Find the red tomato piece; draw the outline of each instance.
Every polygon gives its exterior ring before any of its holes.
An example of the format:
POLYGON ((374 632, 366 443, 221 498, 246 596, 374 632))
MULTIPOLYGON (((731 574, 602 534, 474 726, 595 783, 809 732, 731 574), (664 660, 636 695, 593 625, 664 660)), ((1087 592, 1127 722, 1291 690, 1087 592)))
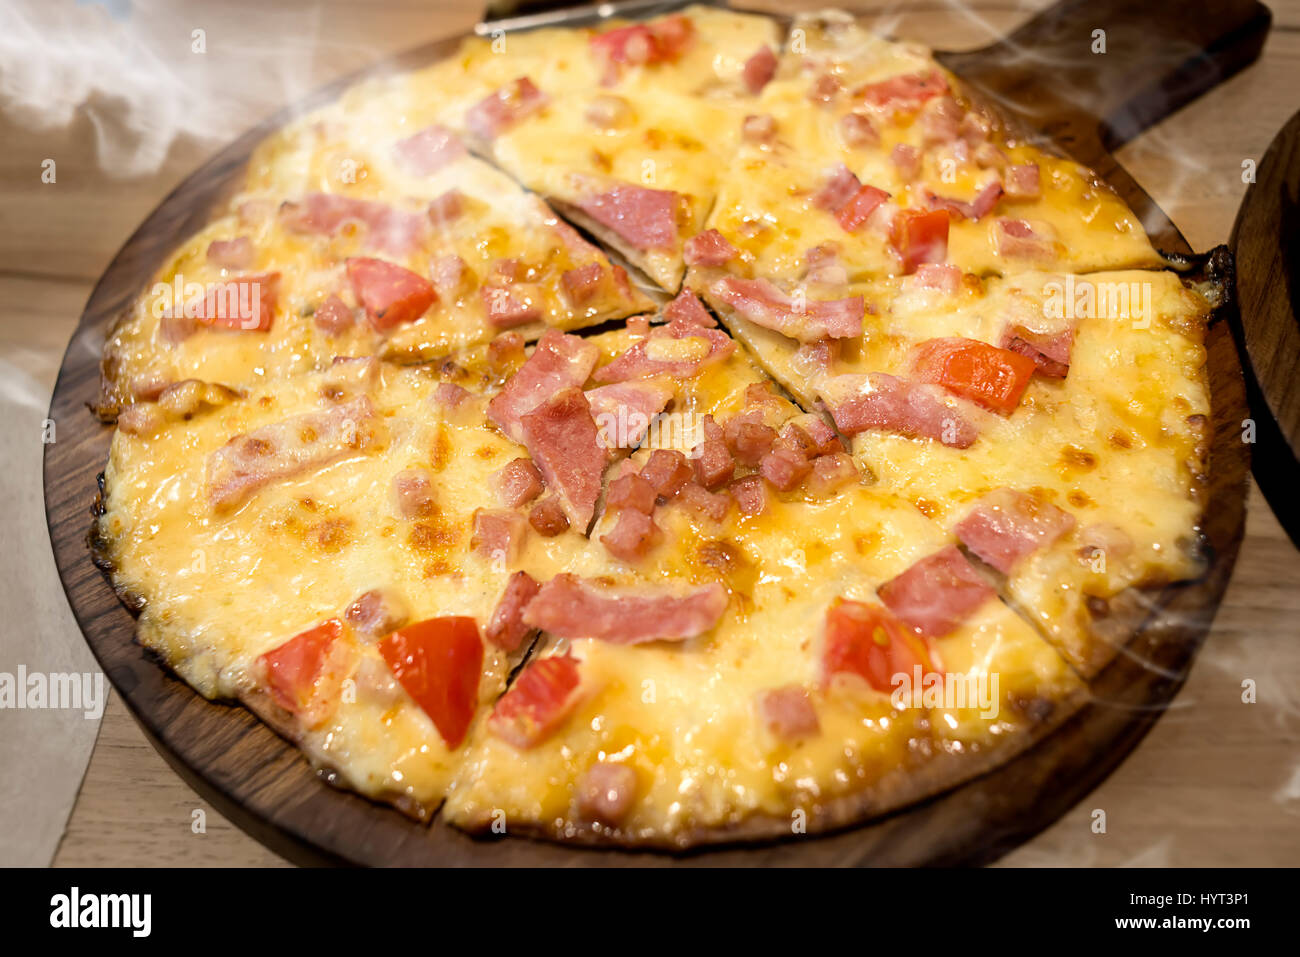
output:
POLYGON ((378 648, 397 680, 432 720, 448 748, 453 751, 463 742, 476 707, 482 669, 483 647, 477 623, 473 618, 453 616, 430 619, 409 625, 390 634, 379 642, 378 648))
POLYGON ((1005 414, 1016 409, 1037 366, 1032 358, 976 340, 953 337, 928 340, 917 347, 914 358, 915 375, 920 380, 937 384, 956 394, 969 399, 993 411, 1005 414))
POLYGON ((860 230, 875 209, 887 200, 890 194, 873 186, 864 185, 836 212, 836 217, 843 229, 851 234, 860 230))
POLYGON ((413 271, 384 260, 364 258, 348 258, 346 263, 347 273, 357 298, 366 311, 372 326, 379 331, 385 331, 400 324, 414 321, 422 316, 437 299, 437 293, 431 282, 413 271))
POLYGON ((301 718, 309 726, 317 724, 331 713, 336 705, 343 682, 348 675, 355 660, 344 623, 338 619, 331 619, 298 635, 259 658, 265 672, 268 693, 277 704, 301 718))
POLYGON ((489 719, 489 727, 494 733, 519 749, 534 747, 556 730, 577 704, 578 696, 576 692, 580 682, 578 661, 567 654, 533 660, 517 677, 511 688, 497 703, 489 719))
POLYGON ((877 604, 837 599, 828 610, 826 621, 826 642, 824 656, 824 669, 827 680, 836 673, 846 672, 860 676, 876 691, 889 693, 894 689, 893 678, 900 673, 913 677, 915 665, 921 666, 923 675, 937 670, 930 650, 924 639, 902 625, 889 610, 877 604))
POLYGON ((946 260, 949 226, 949 213, 946 209, 927 210, 903 210, 895 218, 891 226, 890 242, 902 262, 904 274, 912 274, 921 263, 942 263, 946 260))

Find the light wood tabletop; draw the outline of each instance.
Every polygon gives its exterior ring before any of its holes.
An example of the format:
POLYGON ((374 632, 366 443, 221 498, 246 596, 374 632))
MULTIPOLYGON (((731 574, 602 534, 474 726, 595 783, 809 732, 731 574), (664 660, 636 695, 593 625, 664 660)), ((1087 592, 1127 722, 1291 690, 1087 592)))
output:
MULTIPOLYGON (((53 366, 96 279, 132 230, 170 190, 225 142, 314 87, 394 53, 471 25, 481 4, 458 2, 211 3, 128 0, 88 4, 49 3, 69 25, 92 15, 133 33, 144 51, 117 66, 132 73, 119 89, 106 80, 80 101, 52 88, 49 110, 7 110, 0 116, 1 150, 0 308, 8 342, 23 340, 53 366), (47 158, 57 159, 59 188, 42 188, 39 172, 47 158), (205 52, 195 53, 195 31, 203 31, 205 52)), ((1252 484, 1246 543, 1208 641, 1176 703, 1116 773, 1053 826, 1002 860, 1017 865, 1296 865, 1300 858, 1300 558, 1252 484), (1092 810, 1106 810, 1107 833, 1092 832, 1092 810), (1242 684, 1249 678, 1258 685, 1255 703, 1242 702, 1242 684)), ((1121 149, 1117 157, 1199 250, 1226 241, 1244 192, 1242 161, 1257 160, 1300 102, 1300 0, 1273 0, 1274 26, 1260 61, 1121 149)), ((286 862, 223 819, 166 766, 114 694, 104 715, 96 745, 54 863, 58 865, 278 865, 286 862), (200 810, 206 827, 198 834, 193 824, 200 810)), ((862 4, 887 32, 950 50, 982 46, 1046 4, 983 1, 970 4, 862 4)), ((826 3, 743 3, 783 10, 826 3)))

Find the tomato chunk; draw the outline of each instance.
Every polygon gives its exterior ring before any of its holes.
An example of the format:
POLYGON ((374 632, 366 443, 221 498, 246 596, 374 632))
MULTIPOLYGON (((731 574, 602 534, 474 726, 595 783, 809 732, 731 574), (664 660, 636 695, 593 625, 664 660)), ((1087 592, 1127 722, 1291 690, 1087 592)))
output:
POLYGON ((512 687, 497 703, 489 719, 489 727, 495 734, 521 750, 533 747, 554 732, 573 710, 578 700, 577 690, 580 682, 579 662, 567 654, 533 660, 517 677, 512 687))
POLYGON ((331 619, 296 636, 258 659, 265 671, 267 690, 274 701, 288 711, 298 716, 310 727, 325 719, 336 707, 343 683, 355 662, 355 654, 344 623, 337 619, 331 619))
POLYGON ((891 226, 890 243, 901 260, 904 274, 912 274, 921 263, 942 263, 946 260, 949 228, 949 213, 946 209, 927 210, 903 210, 895 218, 891 226))
POLYGON ((928 340, 917 347, 914 357, 914 369, 917 379, 940 385, 993 411, 1005 414, 1016 409, 1037 366, 1032 358, 976 340, 952 337, 928 340))
POLYGON ((859 231, 873 212, 888 199, 890 194, 873 186, 863 185, 857 191, 836 213, 836 217, 843 229, 851 234, 859 231))
POLYGON ((243 331, 267 331, 271 328, 276 295, 280 273, 246 275, 209 286, 204 295, 185 304, 184 314, 203 325, 215 328, 243 331))
POLYGON ((390 634, 379 642, 378 649, 398 681, 430 718, 449 749, 454 750, 463 742, 476 707, 483 660, 483 647, 477 623, 473 618, 454 616, 430 619, 409 625, 390 634))
POLYGON ((388 261, 363 257, 348 259, 346 265, 348 276, 358 300, 365 309, 372 326, 379 331, 385 331, 398 325, 419 319, 437 299, 437 293, 431 282, 416 273, 388 261))
POLYGON ((894 689, 894 675, 905 674, 911 679, 915 666, 920 665, 923 674, 937 670, 934 657, 924 639, 902 625, 889 610, 877 604, 836 598, 828 611, 826 620, 824 669, 827 680, 836 673, 849 673, 859 675, 876 691, 888 693, 894 689))

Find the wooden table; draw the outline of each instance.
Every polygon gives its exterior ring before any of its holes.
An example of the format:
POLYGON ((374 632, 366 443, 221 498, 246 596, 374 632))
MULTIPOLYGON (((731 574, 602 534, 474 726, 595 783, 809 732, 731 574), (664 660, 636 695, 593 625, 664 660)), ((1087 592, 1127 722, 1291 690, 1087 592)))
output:
MULTIPOLYGON (((331 0, 295 6, 244 2, 216 5, 187 1, 133 11, 127 26, 144 38, 157 63, 144 62, 134 88, 144 105, 97 94, 73 110, 67 124, 0 116, 3 222, 12 227, 0 230, 0 309, 8 337, 56 357, 93 283, 131 230, 164 195, 222 143, 299 94, 379 58, 471 24, 479 4, 331 0), (42 188, 36 173, 45 158, 57 159, 59 188, 42 188), (193 30, 204 30, 206 53, 193 52, 193 30), (103 137, 110 163, 101 163, 96 137, 103 137), (182 91, 168 100, 169 81, 182 91)), ((1016 865, 1295 865, 1300 858, 1300 559, 1252 486, 1247 539, 1212 634, 1175 706, 1113 776, 1054 826, 1003 859, 1016 865), (1107 811, 1107 834, 1094 834, 1089 825, 1095 808, 1107 811), (1242 682, 1257 682, 1257 703, 1242 703, 1242 682)), ((1271 0, 1275 26, 1259 63, 1123 148, 1117 156, 1199 250, 1226 240, 1244 190, 1242 161, 1260 158, 1272 137, 1300 103, 1300 0, 1271 0)), ((271 865, 285 862, 225 821, 171 771, 114 696, 107 712, 55 865, 271 865), (196 810, 206 816, 206 832, 198 835, 190 827, 196 810)), ((1013 4, 982 0, 961 14, 940 5, 865 5, 890 32, 947 49, 975 48, 1017 24, 1043 3, 1013 4)), ((774 10, 825 5, 782 2, 774 10)))

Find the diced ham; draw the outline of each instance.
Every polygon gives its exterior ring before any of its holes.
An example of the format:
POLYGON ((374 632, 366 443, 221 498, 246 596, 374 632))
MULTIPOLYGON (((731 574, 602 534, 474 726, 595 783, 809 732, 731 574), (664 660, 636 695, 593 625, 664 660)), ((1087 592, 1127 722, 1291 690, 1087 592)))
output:
POLYGON ((852 199, 863 185, 858 178, 844 163, 838 163, 829 171, 821 187, 812 197, 812 203, 818 208, 832 213, 836 212, 852 199))
POLYGON ((569 519, 557 495, 549 495, 536 502, 529 511, 528 522, 537 532, 545 537, 552 537, 566 531, 570 526, 569 519))
POLYGON ((471 278, 466 262, 457 254, 444 254, 433 259, 430 264, 430 277, 440 301, 454 302, 467 287, 471 278))
POLYGON ((1005 574, 1009 574, 1016 563, 1025 556, 1054 542, 1076 525, 1074 516, 1056 506, 1019 491, 1002 487, 985 495, 953 529, 958 539, 982 560, 1005 574))
POLYGON ((880 142, 880 134, 868 116, 862 113, 850 112, 841 117, 838 126, 840 138, 843 144, 850 149, 854 149, 879 146, 880 142))
POLYGON ((653 451, 642 468, 640 474, 652 487, 657 497, 665 501, 674 497, 693 476, 693 471, 685 455, 678 450, 658 449, 653 451))
POLYGON ((739 510, 743 515, 752 516, 760 514, 767 509, 767 494, 761 477, 757 475, 750 475, 733 481, 727 488, 731 496, 736 502, 739 510))
POLYGON ((772 449, 778 437, 776 429, 748 415, 740 415, 731 417, 724 429, 726 444, 737 461, 749 467, 758 467, 763 459, 772 449))
POLYGON ((807 98, 813 102, 825 106, 833 102, 843 88, 841 81, 834 75, 830 73, 822 73, 813 82, 808 89, 807 98))
POLYGON ((541 585, 526 572, 517 570, 510 577, 485 630, 486 639, 506 652, 518 651, 535 630, 523 621, 523 611, 540 590, 541 585))
POLYGON ((634 563, 643 559, 662 537, 661 533, 649 514, 632 509, 625 509, 617 512, 613 526, 599 538, 611 555, 625 562, 634 563))
POLYGON ((742 73, 745 86, 750 94, 757 95, 769 83, 776 73, 778 62, 776 55, 769 45, 764 44, 745 61, 742 73))
POLYGON ((527 360, 526 341, 521 334, 516 332, 505 332, 494 337, 488 344, 488 360, 490 368, 497 374, 513 373, 527 360))
POLYGON ((338 295, 330 294, 313 312, 313 324, 328 335, 338 335, 355 325, 356 318, 352 308, 346 305, 338 295))
POLYGON ((819 415, 811 413, 805 413, 793 418, 783 427, 783 431, 788 427, 796 427, 813 442, 813 455, 826 454, 843 451, 843 447, 834 429, 819 415))
POLYGON ((602 447, 609 450, 634 448, 640 444, 655 417, 659 415, 673 398, 674 384, 670 378, 662 376, 656 378, 608 384, 590 390, 586 393, 593 418, 597 425, 602 447))
POLYGON ((745 142, 758 145, 771 143, 775 139, 776 129, 775 119, 769 113, 747 115, 742 124, 742 138, 745 142))
POLYGON ((764 725, 777 737, 783 740, 791 741, 817 734, 820 730, 817 714, 807 690, 800 685, 788 685, 782 687, 760 691, 757 697, 757 708, 764 725))
POLYGON ((913 110, 919 108, 927 99, 947 93, 949 89, 948 83, 936 69, 924 75, 906 75, 896 76, 880 82, 865 85, 852 90, 852 96, 872 106, 893 110, 913 110))
POLYGON ((851 457, 842 450, 817 456, 812 461, 812 472, 807 481, 807 488, 816 495, 828 495, 847 485, 857 481, 859 475, 851 457))
POLYGON ((637 775, 635 769, 629 765, 607 761, 598 761, 589 768, 578 781, 577 790, 579 812, 586 818, 611 826, 617 826, 623 822, 631 811, 637 796, 637 775))
MULTIPOLYGON (((582 386, 591 374, 600 354, 597 345, 578 337, 549 328, 539 340, 532 354, 507 381, 502 389, 488 404, 488 415, 506 435, 518 442, 524 441, 520 418, 534 409, 548 397, 563 389, 582 386)), ((498 337, 494 345, 506 337, 498 337)))
POLYGON ((693 22, 685 15, 675 14, 658 20, 615 28, 589 37, 590 49, 597 60, 606 66, 604 81, 607 85, 617 80, 621 66, 644 66, 673 61, 680 57, 690 43, 694 33, 693 22))
POLYGON ((473 528, 470 547, 472 552, 494 562, 503 562, 507 567, 517 561, 527 529, 524 517, 513 509, 477 509, 473 516, 473 528))
POLYGON ((812 437, 800 424, 793 421, 786 421, 778 431, 778 437, 773 447, 774 451, 788 451, 807 461, 818 454, 817 443, 812 437))
POLYGON ((206 257, 209 262, 222 268, 234 270, 243 270, 249 268, 253 263, 255 251, 251 240, 246 235, 227 240, 215 240, 210 243, 206 252, 206 257))
POLYGON ((501 502, 507 507, 514 508, 527 504, 541 494, 543 487, 541 474, 533 463, 528 458, 517 458, 493 474, 492 479, 501 502))
POLYGON ((526 76, 521 76, 500 88, 469 109, 465 116, 465 126, 479 141, 490 142, 503 132, 541 109, 550 99, 526 76))
POLYGON ((918 266, 913 277, 916 285, 922 288, 938 290, 948 295, 955 295, 960 289, 962 273, 960 267, 950 264, 923 263, 918 266))
POLYGON ((609 229, 636 250, 674 250, 679 241, 677 219, 683 196, 675 192, 628 184, 620 184, 607 191, 578 202, 579 208, 593 219, 609 229))
POLYGON ((401 266, 380 259, 352 257, 346 261, 347 273, 357 299, 365 309, 371 325, 378 331, 387 331, 399 325, 417 320, 437 301, 437 294, 433 286, 427 279, 401 266))
POLYGON ((605 450, 601 445, 596 424, 592 417, 590 404, 581 389, 570 387, 557 392, 520 419, 523 440, 548 489, 557 494, 571 525, 579 531, 585 531, 593 515, 596 502, 602 490, 601 480, 606 462, 605 450))
POLYGON ((764 456, 760 464, 760 475, 780 491, 790 491, 799 485, 812 471, 812 465, 807 458, 788 449, 778 448, 764 456))
POLYGON ((979 607, 994 596, 994 591, 956 547, 949 545, 919 561, 877 590, 881 600, 902 622, 924 637, 939 638, 951 633, 979 607))
POLYGON ((583 580, 565 572, 544 584, 540 593, 526 608, 524 618, 526 622, 558 637, 599 639, 617 644, 630 645, 659 640, 678 641, 696 637, 712 629, 722 617, 728 604, 726 591, 721 584, 715 583, 685 591, 662 586, 627 588, 610 587, 598 580, 583 580))
POLYGON ((853 338, 862 334, 862 324, 865 313, 865 299, 861 296, 830 300, 820 300, 790 297, 766 279, 744 279, 728 276, 715 281, 709 287, 711 295, 727 304, 745 319, 801 342, 810 342, 828 338, 853 338))
POLYGON ((390 587, 368 590, 356 598, 346 609, 344 617, 354 629, 373 638, 382 637, 400 628, 408 622, 410 617, 409 606, 399 593, 390 587))
POLYGON ((431 224, 440 231, 444 231, 465 213, 466 197, 460 190, 450 189, 431 200, 427 207, 427 216, 431 224))
POLYGON ((249 433, 236 436, 209 456, 207 464, 207 495, 212 508, 219 512, 236 508, 263 487, 330 464, 351 454, 362 453, 377 445, 382 435, 382 421, 369 397, 360 396, 323 411, 304 413, 256 429, 249 433))
POLYGON ((893 148, 890 157, 901 178, 906 181, 913 181, 921 174, 921 153, 916 147, 900 143, 893 148))
POLYGON ((962 109, 952 97, 944 95, 930 100, 925 106, 920 117, 923 142, 928 146, 953 142, 958 136, 963 113, 962 109))
POLYGON ((1055 257, 1053 240, 1037 231, 1027 220, 1000 218, 995 221, 994 243, 997 254, 1007 257, 1039 261, 1050 261, 1055 257))
POLYGON ((697 322, 679 315, 667 324, 653 328, 647 337, 637 342, 608 364, 595 371, 594 378, 601 383, 620 382, 630 379, 664 375, 680 380, 696 376, 707 366, 723 361, 735 351, 737 342, 720 329, 706 327, 697 322))
POLYGON ((430 176, 466 155, 466 150, 457 137, 448 128, 438 125, 424 128, 411 136, 397 142, 394 147, 394 156, 399 167, 414 176, 425 177, 430 176))
POLYGON ((1003 188, 1000 182, 994 181, 988 184, 969 202, 940 197, 932 193, 927 193, 927 202, 932 209, 945 209, 953 218, 977 221, 993 209, 1003 194, 1003 188))
POLYGON ((439 511, 433 489, 433 474, 426 468, 415 467, 406 469, 395 475, 392 484, 392 491, 397 517, 408 520, 427 518, 439 511))
POLYGON ((615 477, 609 484, 606 496, 606 507, 610 510, 623 509, 637 511, 650 516, 655 508, 657 493, 655 487, 637 472, 630 472, 615 477))
POLYGON ((1008 197, 1014 199, 1037 199, 1041 194, 1041 175, 1039 166, 1035 163, 1012 165, 1006 168, 1004 176, 1005 191, 1008 197))
POLYGON ((553 734, 575 709, 580 699, 580 683, 579 661, 567 654, 534 659, 523 668, 510 688, 497 702, 487 721, 489 730, 518 749, 525 750, 535 746, 553 734))
POLYGON ((515 282, 507 285, 490 284, 482 286, 480 293, 486 312, 488 323, 496 329, 508 329, 534 322, 543 316, 543 294, 538 286, 531 283, 515 282))
POLYGON ((727 241, 717 229, 709 229, 693 237, 685 243, 683 250, 684 260, 687 265, 698 265, 710 267, 717 267, 723 265, 738 255, 738 250, 727 241))
POLYGON ((990 143, 984 142, 976 146, 973 155, 974 162, 982 169, 1004 169, 1008 163, 1008 158, 1002 150, 990 143))
MULTIPOLYGON (((268 331, 272 325, 280 272, 263 274, 247 274, 222 282, 209 285, 203 295, 185 302, 180 311, 185 319, 204 326, 235 331, 268 331)), ((170 335, 178 341, 188 335, 188 331, 174 330, 170 335)))
POLYGON ((604 268, 600 262, 591 262, 561 273, 561 286, 570 304, 575 307, 580 307, 592 299, 599 290, 604 274, 604 268))
POLYGON ((1013 325, 1004 334, 1000 344, 1002 348, 1027 357, 1034 361, 1038 373, 1047 377, 1064 378, 1068 373, 1075 332, 1073 327, 1053 334, 1037 333, 1019 325, 1013 325))
POLYGON ((432 404, 450 421, 468 421, 469 417, 467 413, 473 408, 473 393, 454 383, 442 382, 435 387, 431 396, 432 404))
POLYGON ((715 522, 720 522, 726 517, 733 499, 726 494, 712 492, 693 480, 687 483, 678 495, 676 501, 695 514, 703 516, 715 522))
POLYGON ((725 433, 714 421, 712 417, 706 415, 704 419, 704 438, 693 450, 693 465, 697 481, 704 489, 711 490, 719 488, 733 477, 735 469, 735 463, 725 440, 725 433))
POLYGON ((428 219, 420 214, 397 209, 384 203, 325 193, 311 193, 296 203, 286 203, 281 206, 280 217, 285 227, 293 232, 328 236, 335 235, 348 224, 362 224, 366 229, 362 243, 369 248, 399 256, 407 255, 423 240, 428 231, 428 219))
POLYGON ((820 392, 839 430, 849 436, 871 429, 892 431, 908 436, 934 439, 954 448, 968 448, 978 436, 977 431, 957 410, 946 405, 936 387, 899 378, 883 373, 837 375, 827 382, 820 392))
POLYGON ((686 323, 716 329, 717 323, 697 297, 690 290, 683 289, 678 296, 662 308, 662 317, 670 323, 680 321, 676 328, 680 328, 680 323, 686 323))

